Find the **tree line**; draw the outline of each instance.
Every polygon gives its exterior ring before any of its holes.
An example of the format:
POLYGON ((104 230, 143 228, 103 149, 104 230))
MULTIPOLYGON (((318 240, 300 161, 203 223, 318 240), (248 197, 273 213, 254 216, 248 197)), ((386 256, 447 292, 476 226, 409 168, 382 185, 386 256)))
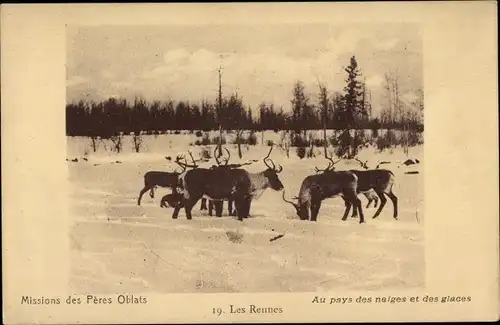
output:
POLYGON ((388 74, 385 80, 387 102, 384 107, 380 116, 373 117, 371 110, 371 96, 364 80, 360 80, 362 76, 354 55, 345 69, 346 75, 346 84, 343 91, 330 94, 326 86, 318 81, 317 98, 311 98, 306 92, 304 85, 301 81, 296 81, 291 92, 291 111, 284 112, 283 107, 276 107, 272 104, 261 103, 255 115, 250 106, 244 104, 242 97, 235 93, 226 98, 217 99, 213 102, 205 100, 200 102, 178 101, 149 101, 139 98, 130 101, 120 98, 112 98, 102 101, 82 101, 66 104, 66 132, 68 136, 84 136, 108 138, 120 133, 143 132, 147 134, 169 130, 216 130, 220 128, 228 130, 291 130, 298 134, 313 129, 335 129, 339 130, 358 129, 390 129, 423 131, 423 93, 419 92, 417 100, 409 105, 403 102, 399 96, 397 79, 388 74))

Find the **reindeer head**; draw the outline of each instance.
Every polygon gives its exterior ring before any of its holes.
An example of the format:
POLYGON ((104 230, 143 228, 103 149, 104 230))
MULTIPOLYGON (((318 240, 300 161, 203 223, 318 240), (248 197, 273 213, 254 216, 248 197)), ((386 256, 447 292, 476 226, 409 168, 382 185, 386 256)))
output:
POLYGON ((283 169, 283 168, 280 164, 278 169, 273 162, 269 157, 273 148, 273 146, 271 146, 271 147, 268 154, 263 160, 263 161, 267 168, 263 173, 263 174, 267 179, 269 182, 271 188, 276 191, 279 191, 284 189, 284 187, 278 176, 278 175, 283 169))
POLYGON ((295 208, 297 216, 302 220, 304 220, 308 219, 308 210, 306 206, 307 205, 300 204, 300 201, 298 197, 291 198, 297 200, 297 203, 290 201, 285 198, 285 191, 282 192, 282 197, 285 202, 290 204, 295 208))

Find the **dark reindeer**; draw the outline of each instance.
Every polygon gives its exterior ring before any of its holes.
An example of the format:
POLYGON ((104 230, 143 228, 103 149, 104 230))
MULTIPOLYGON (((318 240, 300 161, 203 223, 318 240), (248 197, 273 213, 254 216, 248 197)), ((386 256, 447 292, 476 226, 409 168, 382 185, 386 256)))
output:
POLYGON ((346 208, 342 220, 346 220, 348 214, 352 205, 359 210, 360 219, 360 223, 364 223, 364 217, 362 209, 361 202, 356 194, 357 178, 355 174, 348 171, 327 171, 321 174, 307 176, 303 181, 297 198, 297 203, 290 201, 285 198, 285 191, 283 191, 283 200, 288 203, 292 204, 296 210, 297 214, 301 220, 317 221, 317 217, 323 200, 338 196, 342 196, 346 203, 346 208))
MULTIPOLYGON (((385 194, 393 201, 394 211, 393 217, 397 220, 398 212, 398 199, 395 195, 392 190, 395 179, 394 175, 391 171, 383 169, 368 169, 367 162, 363 163, 359 159, 355 158, 365 170, 361 171, 352 169, 348 171, 355 174, 358 178, 357 187, 357 194, 362 193, 368 198, 369 202, 367 206, 368 208, 371 202, 370 197, 376 201, 375 208, 379 200, 375 198, 375 194, 381 201, 380 205, 372 218, 377 218, 381 212, 387 201, 385 194)), ((330 161, 329 165, 326 169, 327 171, 333 168, 334 164, 338 162, 333 163, 332 159, 327 157, 330 161)), ((351 217, 356 218, 358 215, 358 211, 354 209, 351 217)), ((347 209, 350 210, 351 203, 344 199, 347 209)), ((321 171, 316 168, 317 172, 321 171)))
MULTIPOLYGON (((394 175, 390 170, 380 169, 378 165, 376 169, 369 169, 366 162, 362 163, 359 159, 355 158, 365 170, 364 171, 354 170, 349 170, 358 176, 358 193, 362 193, 370 200, 367 194, 374 191, 380 199, 381 203, 373 217, 376 219, 381 212, 387 201, 385 195, 387 195, 391 200, 393 204, 393 218, 397 220, 398 214, 398 199, 392 190, 395 179, 394 175)), ((352 218, 357 216, 356 211, 354 211, 352 218)), ((377 205, 377 199, 375 206, 377 205)))
POLYGON ((308 176, 303 180, 298 196, 294 198, 297 202, 290 201, 285 198, 285 194, 283 191, 283 200, 292 205, 295 209, 297 214, 301 220, 317 221, 317 217, 323 200, 339 196, 343 198, 346 206, 342 220, 346 220, 352 206, 354 206, 354 210, 359 210, 360 219, 360 223, 364 223, 364 215, 362 209, 361 202, 357 196, 357 185, 358 179, 356 175, 349 171, 334 171, 334 165, 341 160, 334 162, 331 157, 325 156, 329 161, 328 167, 322 170, 315 167, 317 174, 308 176))
MULTIPOLYGON (((228 164, 230 157, 230 153, 228 149, 224 148, 228 155, 227 159, 223 157, 224 163, 223 165, 218 158, 217 151, 218 147, 215 147, 213 155, 217 164, 218 165, 214 165, 209 169, 224 168, 239 168, 243 166, 253 164, 251 163, 257 161, 252 161, 241 164, 228 164)), ((230 216, 235 216, 235 209, 233 209, 233 200, 228 198, 228 212, 230 216)), ((213 210, 218 201, 209 200, 208 208, 208 212, 211 217, 213 214, 213 210)), ((202 197, 201 201, 201 205, 200 210, 207 210, 207 198, 202 197)), ((219 204, 223 205, 223 201, 219 204)))
MULTIPOLYGON (((140 207, 142 196, 149 190, 150 197, 154 199, 154 189, 158 186, 172 189, 173 193, 176 193, 178 177, 181 173, 185 171, 186 167, 180 164, 180 160, 184 158, 177 155, 176 163, 180 165, 183 170, 179 172, 175 171, 173 172, 151 171, 147 172, 144 176, 144 188, 140 191, 137 203, 140 207)), ((194 166, 189 166, 196 168, 196 161, 193 159, 194 166)), ((191 158, 192 156, 190 152, 191 158)))
MULTIPOLYGON (((267 167, 264 171, 257 173, 249 173, 248 171, 238 168, 215 168, 211 169, 199 168, 186 171, 179 176, 179 186, 183 194, 183 199, 182 206, 184 207, 187 219, 192 219, 191 211, 193 207, 200 198, 204 197, 214 201, 217 218, 222 216, 222 201, 232 199, 235 204, 237 216, 240 221, 249 216, 252 200, 258 198, 266 188, 270 188, 276 191, 283 190, 283 185, 277 175, 282 171, 282 167, 277 168, 269 157, 272 151, 272 147, 263 161, 267 167)), ((177 219, 181 207, 177 206, 174 210, 172 218, 177 219)))
MULTIPOLYGON (((363 194, 368 200, 368 202, 365 208, 369 208, 373 201, 374 203, 375 201, 374 207, 377 207, 379 198, 373 190, 369 190, 371 191, 363 192, 363 194)), ((342 158, 338 160, 335 163, 332 158, 327 156, 325 157, 328 161, 329 159, 329 164, 327 168, 323 169, 319 169, 315 167, 316 174, 317 173, 328 171, 335 171, 335 169, 334 165, 338 163, 342 158)), ((367 162, 364 163, 359 160, 355 158, 361 165, 363 168, 368 169, 367 162)), ((353 208, 353 212, 352 217, 356 217, 357 215, 357 210, 353 208)))
MULTIPOLYGON (((365 193, 373 189, 380 199, 381 203, 376 212, 372 218, 377 218, 386 204, 387 200, 385 196, 386 195, 390 198, 393 204, 393 218, 397 220, 398 214, 398 199, 392 190, 395 180, 395 176, 390 170, 380 169, 375 169, 371 170, 366 170, 362 171, 354 170, 349 170, 358 177, 358 187, 357 189, 358 193, 365 193)), ((352 217, 356 217, 356 213, 354 213, 352 217)))
POLYGON ((172 207, 174 208, 180 206, 182 201, 182 194, 175 192, 176 193, 171 193, 163 196, 161 200, 160 207, 169 208, 167 207, 172 207))

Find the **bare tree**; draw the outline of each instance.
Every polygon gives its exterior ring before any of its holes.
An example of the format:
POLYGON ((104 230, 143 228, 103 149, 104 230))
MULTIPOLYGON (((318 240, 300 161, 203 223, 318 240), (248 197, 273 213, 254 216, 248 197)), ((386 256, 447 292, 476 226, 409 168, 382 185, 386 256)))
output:
POLYGON ((99 148, 99 144, 98 142, 99 138, 100 137, 93 135, 90 136, 91 141, 91 145, 93 150, 93 152, 97 152, 98 146, 99 148))
POLYGON ((143 138, 141 132, 134 132, 134 134, 132 138, 133 145, 136 152, 137 153, 139 153, 140 149, 141 146, 143 142, 143 138))
POLYGON ((281 134, 280 142, 279 146, 286 152, 287 158, 289 158, 290 148, 291 142, 285 130, 283 130, 281 134))
POLYGON ((120 153, 122 149, 123 145, 122 141, 123 137, 124 136, 120 133, 118 133, 110 137, 111 142, 112 140, 113 145, 112 150, 117 151, 115 152, 120 153))
POLYGON ((219 81, 218 98, 218 113, 219 131, 219 135, 218 152, 219 158, 222 154, 222 104, 223 106, 222 97, 222 84, 221 80, 222 66, 220 66, 218 70, 219 81))
POLYGON ((317 82, 319 90, 318 101, 319 99, 320 109, 322 114, 323 134, 323 139, 324 155, 326 158, 327 154, 327 137, 326 135, 327 117, 329 100, 328 95, 328 91, 326 86, 324 83, 320 83, 318 79, 317 82))

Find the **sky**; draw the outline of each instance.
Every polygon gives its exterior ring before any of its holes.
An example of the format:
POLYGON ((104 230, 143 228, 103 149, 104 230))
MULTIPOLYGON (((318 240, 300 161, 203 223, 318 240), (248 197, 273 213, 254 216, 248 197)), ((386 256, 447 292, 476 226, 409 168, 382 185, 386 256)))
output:
POLYGON ((75 102, 81 99, 100 101, 112 97, 132 99, 137 96, 149 100, 188 100, 195 103, 205 99, 215 101, 218 89, 218 68, 222 66, 223 96, 228 96, 237 91, 245 104, 255 110, 262 101, 288 111, 292 108, 290 102, 294 83, 299 80, 303 82, 312 102, 317 102, 318 81, 326 84, 330 92, 341 91, 345 84, 346 73, 343 69, 349 64, 350 57, 354 55, 372 95, 373 114, 377 115, 384 103, 384 73, 390 73, 398 77, 400 92, 403 100, 409 102, 415 98, 416 91, 423 88, 423 70, 422 43, 418 25, 393 23, 389 24, 365 24, 339 25, 317 24, 222 25, 146 26, 67 26, 67 102, 75 102))

